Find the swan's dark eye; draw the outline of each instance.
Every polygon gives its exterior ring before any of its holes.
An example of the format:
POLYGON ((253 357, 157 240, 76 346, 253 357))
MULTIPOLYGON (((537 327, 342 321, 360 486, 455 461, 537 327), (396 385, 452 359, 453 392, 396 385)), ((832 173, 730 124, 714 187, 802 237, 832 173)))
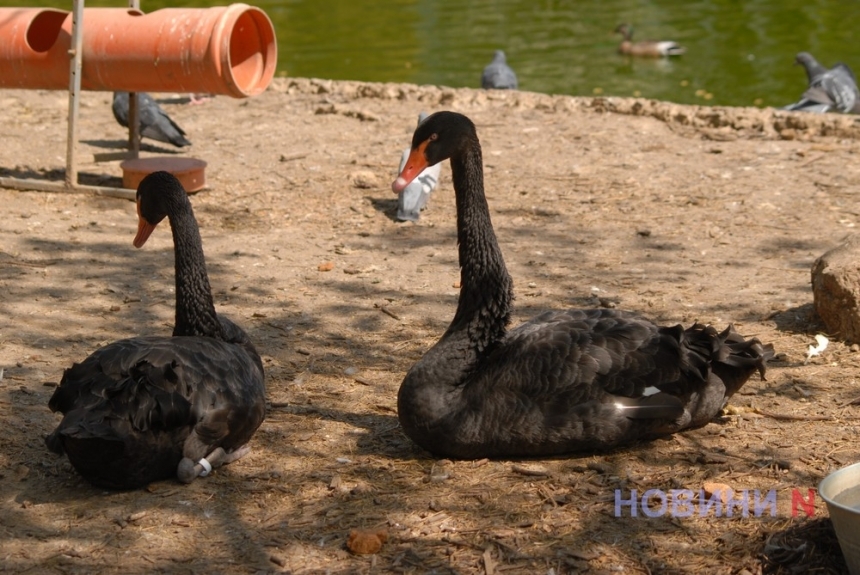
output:
POLYGON ((433 133, 429 138, 429 141, 434 141, 438 139, 438 135, 437 133, 433 133))

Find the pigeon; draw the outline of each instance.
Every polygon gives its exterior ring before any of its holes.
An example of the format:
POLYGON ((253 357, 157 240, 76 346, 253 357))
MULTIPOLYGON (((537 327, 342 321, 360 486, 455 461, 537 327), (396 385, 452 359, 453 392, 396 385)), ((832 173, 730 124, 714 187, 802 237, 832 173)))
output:
POLYGON ((496 50, 492 62, 484 68, 481 81, 482 88, 487 89, 518 89, 518 84, 517 77, 514 71, 507 65, 505 53, 501 50, 496 50))
POLYGON ((786 110, 825 113, 830 111, 855 114, 860 113, 860 94, 853 71, 844 63, 838 63, 830 69, 825 68, 810 54, 806 52, 801 52, 796 55, 795 63, 804 66, 808 79, 808 87, 798 102, 782 107, 786 110))
MULTIPOLYGON (((424 169, 407 187, 398 194, 398 207, 396 217, 399 221, 418 221, 421 211, 426 205, 431 191, 436 187, 441 171, 441 163, 424 169)), ((398 173, 402 171, 411 151, 409 147, 403 151, 398 169, 398 173)), ((428 115, 424 112, 420 112, 417 124, 421 124, 428 115)))
MULTIPOLYGON (((138 93, 138 106, 139 132, 140 136, 165 143, 169 143, 177 147, 190 146, 191 142, 185 138, 185 133, 162 109, 152 97, 145 93, 138 93)), ((121 126, 128 128, 129 106, 129 92, 114 92, 112 110, 115 118, 121 126)))

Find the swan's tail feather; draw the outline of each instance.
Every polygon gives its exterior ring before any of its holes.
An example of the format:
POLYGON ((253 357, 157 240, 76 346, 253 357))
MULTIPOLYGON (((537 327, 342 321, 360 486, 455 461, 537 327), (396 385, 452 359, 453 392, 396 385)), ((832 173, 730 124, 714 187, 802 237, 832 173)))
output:
POLYGON ((729 325, 725 330, 718 335, 719 352, 712 361, 712 370, 722 381, 726 388, 726 398, 732 396, 751 376, 754 372, 758 372, 761 379, 766 382, 766 363, 775 356, 772 344, 763 344, 756 338, 745 339, 734 329, 733 325, 729 325))

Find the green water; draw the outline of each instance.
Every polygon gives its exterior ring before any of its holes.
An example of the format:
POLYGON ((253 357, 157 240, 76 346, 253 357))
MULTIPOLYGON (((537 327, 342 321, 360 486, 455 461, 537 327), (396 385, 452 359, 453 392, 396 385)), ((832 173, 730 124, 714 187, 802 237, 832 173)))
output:
MULTIPOLYGON (((860 0, 659 1, 633 0, 556 1, 548 0, 263 0, 249 3, 263 8, 275 24, 279 50, 278 75, 479 87, 481 70, 497 47, 505 50, 523 90, 570 95, 634 95, 689 104, 780 106, 797 100, 807 84, 803 69, 792 64, 796 52, 808 50, 828 67, 841 59, 860 73, 860 44, 854 30, 860 26, 860 0), (615 53, 620 38, 611 32, 622 21, 633 23, 638 39, 674 40, 687 47, 687 55, 669 60, 634 60, 615 53)), ((202 7, 227 3, 140 1, 144 12, 164 6, 202 7)), ((27 0, 22 4, 71 9, 71 0, 35 2, 27 0)), ((86 6, 125 6, 123 1, 90 0, 86 6)))

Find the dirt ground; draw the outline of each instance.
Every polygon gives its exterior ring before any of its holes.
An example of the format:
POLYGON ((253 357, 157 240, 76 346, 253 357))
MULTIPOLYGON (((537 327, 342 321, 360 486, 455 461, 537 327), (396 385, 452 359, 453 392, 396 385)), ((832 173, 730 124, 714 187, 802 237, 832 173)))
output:
MULTIPOLYGON (((206 160, 209 188, 193 196, 218 309, 246 328, 265 360, 270 408, 248 457, 186 487, 168 480, 131 493, 95 490, 43 445, 59 418, 46 404, 64 369, 107 342, 139 334, 170 334, 173 317, 172 242, 165 224, 140 251, 131 246, 137 219, 132 201, 88 195, 0 189, 0 374, 0 571, 8 573, 535 573, 839 573, 845 570, 822 499, 816 497, 813 516, 791 514, 793 489, 804 496, 829 472, 858 460, 858 346, 834 339, 823 353, 806 361, 808 347, 823 328, 813 311, 809 273, 813 260, 854 231, 859 221, 860 123, 855 117, 803 115, 749 108, 706 108, 632 99, 584 98, 399 85, 278 78, 266 93, 246 101, 219 97, 196 107, 169 93, 159 100, 195 144, 181 153, 206 160), (522 461, 441 461, 410 443, 396 420, 396 391, 409 366, 442 335, 455 310, 458 276, 454 204, 448 165, 419 224, 395 222, 396 198, 389 187, 420 110, 456 109, 475 120, 483 144, 488 202, 517 295, 514 324, 550 308, 611 305, 638 311, 663 324, 708 322, 772 343, 779 354, 762 382, 755 376, 732 401, 726 415, 698 430, 608 453, 522 461), (625 506, 615 514, 616 489, 624 500, 635 490, 701 489, 708 481, 776 495, 776 515, 696 513, 687 518, 625 506), (380 530, 388 537, 377 554, 353 555, 345 545, 352 529, 380 530)), ((63 178, 67 96, 64 92, 4 91, 0 94, 0 176, 63 178)), ((84 93, 78 149, 85 184, 120 185, 119 162, 94 164, 92 154, 118 149, 127 137, 111 116, 108 93, 84 93)), ((143 155, 175 153, 146 144, 143 155)))

